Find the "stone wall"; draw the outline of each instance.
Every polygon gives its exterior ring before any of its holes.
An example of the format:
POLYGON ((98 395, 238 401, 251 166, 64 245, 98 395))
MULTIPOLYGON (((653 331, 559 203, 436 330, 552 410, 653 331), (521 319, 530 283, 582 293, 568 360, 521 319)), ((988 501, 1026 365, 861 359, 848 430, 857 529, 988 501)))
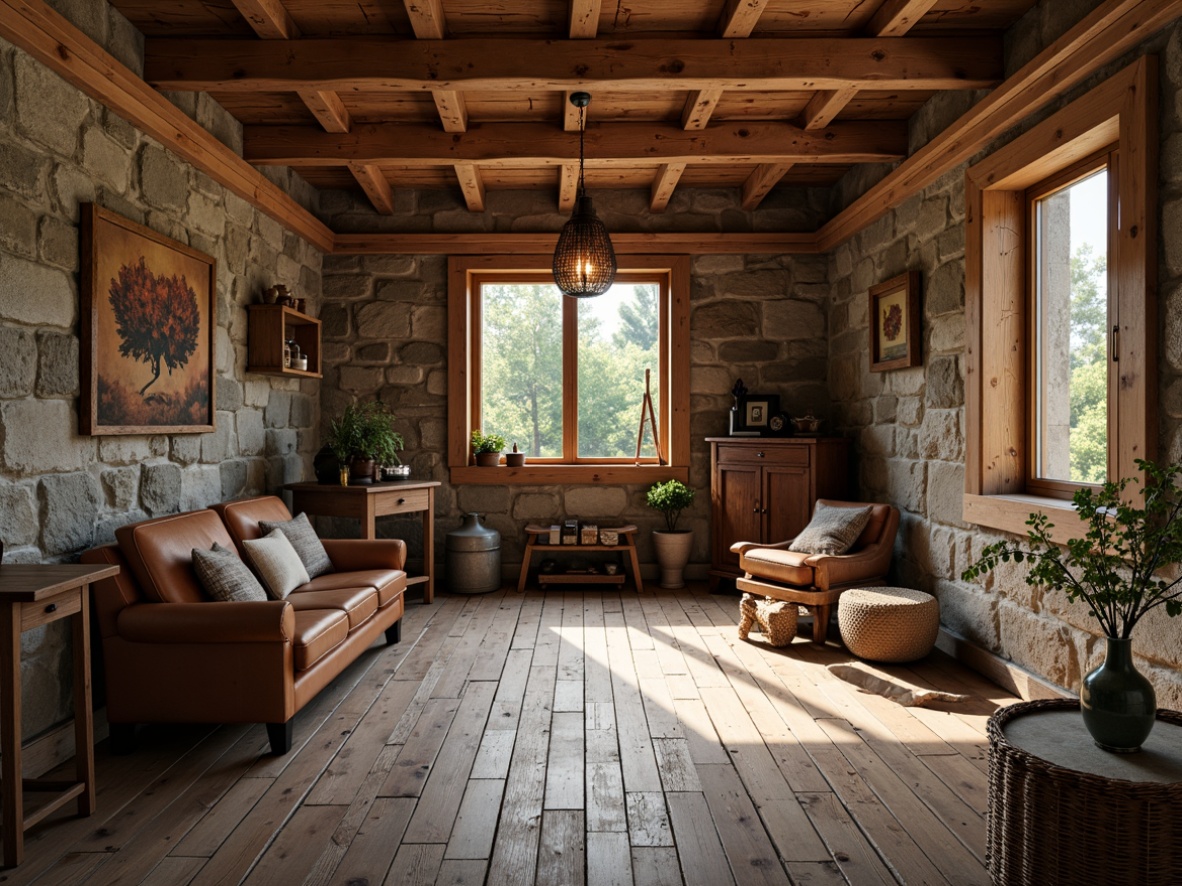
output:
MULTIPOLYGON (((319 297, 321 256, 318 252, 7 43, 0 41, 0 532, 7 562, 73 561, 81 550, 113 539, 114 528, 133 521, 276 488, 281 483, 304 477, 319 421, 317 385, 245 373, 246 308, 263 287, 279 281, 315 298, 319 297), (79 203, 92 201, 214 257, 217 263, 216 433, 91 437, 78 435, 79 369, 79 203)), ((57 623, 22 635, 25 736, 36 734, 71 716, 70 652, 67 624, 57 623)), ((138 33, 102 3, 55 4, 126 63, 135 66, 142 50, 138 33)), ((237 124, 208 99, 188 95, 180 106, 233 146, 241 141, 237 124)))
MULTIPOLYGON (((504 573, 515 576, 522 558, 524 524, 566 515, 637 523, 641 561, 654 562, 649 530, 659 528, 659 516, 643 503, 647 486, 451 486, 446 468, 447 304, 446 258, 433 256, 326 257, 323 311, 326 373, 322 389, 322 417, 327 422, 350 400, 380 398, 397 412, 414 476, 443 481, 437 501, 437 560, 442 560, 446 533, 458 526, 463 512, 488 513, 488 524, 502 532, 504 573)), ((709 447, 703 438, 726 432, 731 387, 740 376, 751 391, 780 394, 783 407, 796 415, 812 409, 826 416, 826 259, 816 256, 735 256, 697 256, 692 265, 691 318, 691 485, 699 493, 683 524, 696 532, 690 576, 702 576, 709 559, 709 447)), ((816 228, 826 194, 818 192, 773 193, 755 216, 739 210, 735 191, 677 193, 665 216, 649 216, 644 195, 634 192, 595 192, 596 209, 611 231, 670 230, 807 230, 816 228)), ((558 231, 566 216, 556 211, 553 192, 489 192, 487 212, 473 215, 461 203, 457 192, 399 192, 394 217, 383 223, 404 230, 558 231)), ((325 193, 321 209, 336 230, 368 229, 378 218, 347 193, 325 193)), ((385 529, 417 542, 412 520, 385 529)))
MULTIPOLYGON (((947 175, 835 250, 831 257, 830 384, 841 431, 853 437, 861 454, 860 485, 865 498, 894 502, 904 511, 894 571, 899 582, 933 592, 940 598, 943 624, 974 642, 1065 687, 1077 689, 1080 677, 1099 662, 1103 649, 1095 622, 1082 606, 1068 606, 1060 593, 1043 594, 1027 586, 1017 565, 1000 568, 982 585, 958 580, 981 546, 1000 537, 961 522, 965 451, 964 428, 965 325, 964 314, 964 167, 947 175), (868 371, 868 288, 908 269, 920 269, 923 283, 923 366, 877 374, 868 371)), ((1147 51, 1161 55, 1161 147, 1159 197, 1163 250, 1159 264, 1160 356, 1160 458, 1182 459, 1182 227, 1182 118, 1176 102, 1182 88, 1182 25, 1111 66, 1014 131, 1022 131, 1147 51)), ((1139 664, 1157 684, 1160 705, 1176 707, 1182 702, 1182 646, 1177 642, 1178 626, 1158 611, 1137 626, 1139 664)), ((1007 37, 1007 66, 1012 72, 1084 14, 1076 5, 1045 2, 1031 11, 1007 37)), ((912 149, 920 146, 963 110, 961 97, 933 99, 912 121, 912 149)))

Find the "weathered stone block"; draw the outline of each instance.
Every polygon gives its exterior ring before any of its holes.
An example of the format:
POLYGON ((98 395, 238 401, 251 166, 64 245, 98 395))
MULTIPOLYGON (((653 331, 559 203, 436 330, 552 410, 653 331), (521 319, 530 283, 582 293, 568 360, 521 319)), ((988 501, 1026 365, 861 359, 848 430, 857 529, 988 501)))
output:
POLYGON ((0 193, 0 247, 18 256, 26 258, 34 258, 37 254, 37 215, 23 203, 5 194, 0 193))
POLYGON ((27 396, 32 393, 35 379, 37 350, 35 339, 31 331, 17 327, 7 326, 0 326, 0 355, 4 355, 0 362, 0 397, 11 398, 27 396))
POLYGON ((291 412, 291 394, 287 392, 278 390, 271 390, 265 412, 265 423, 268 428, 286 427, 289 423, 291 412))
MULTIPOLYGON (((457 490, 457 497, 460 509, 464 512, 477 512, 483 514, 508 514, 510 505, 511 496, 509 488, 504 486, 468 485, 457 490)), ((491 471, 500 470, 499 468, 486 468, 491 471)))
POLYGON ((37 538, 38 521, 33 489, 30 485, 0 482, 0 537, 9 549, 17 546, 34 544, 37 538))
POLYGON ((38 363, 36 388, 39 397, 67 396, 76 396, 79 391, 80 379, 78 338, 71 334, 63 334, 45 331, 38 334, 38 363))
POLYGON ((207 463, 219 463, 235 453, 233 432, 234 422, 233 414, 219 410, 216 414, 216 428, 214 432, 200 435, 201 445, 201 461, 207 463))
POLYGON ((373 287, 373 279, 353 273, 346 275, 327 275, 323 278, 322 291, 322 298, 329 300, 350 300, 372 297, 373 287))
POLYGON ((935 357, 929 361, 925 394, 925 402, 928 407, 940 409, 958 408, 964 404, 964 384, 960 374, 958 358, 953 356, 935 357))
POLYGON ((30 56, 21 53, 14 56, 16 121, 18 129, 28 137, 66 158, 72 157, 77 149, 79 129, 91 111, 90 102, 84 95, 48 68, 33 60, 30 56))
POLYGON ((263 415, 260 411, 252 409, 241 409, 235 415, 237 441, 239 452, 243 455, 259 455, 263 453, 265 446, 265 432, 263 415))
POLYGON ((141 505, 147 513, 154 516, 175 512, 180 509, 180 502, 183 485, 181 467, 170 463, 144 465, 142 470, 141 485, 141 505))
POLYGON ((77 298, 71 276, 58 269, 50 268, 38 263, 0 253, 0 291, 6 295, 0 301, 0 318, 30 325, 44 325, 70 329, 75 325, 77 313, 77 298))
MULTIPOLYGON (((338 338, 344 338, 350 335, 352 330, 352 325, 348 308, 340 304, 327 303, 322 306, 320 317, 322 324, 322 337, 327 339, 338 338)), ((406 331, 402 334, 403 338, 409 331, 409 320, 407 320, 406 331)))
POLYGON ((39 254, 44 261, 72 273, 79 269, 79 250, 78 227, 51 216, 45 216, 40 220, 38 237, 39 245, 39 254))
POLYGON ((316 416, 316 408, 313 398, 305 394, 293 394, 291 400, 291 412, 290 425, 297 428, 307 428, 312 426, 316 416))
POLYGON ((824 338, 826 325, 824 312, 819 305, 794 299, 776 299, 763 304, 763 334, 767 339, 792 341, 801 339, 824 338))
POLYGON ((297 451, 298 434, 295 430, 281 429, 266 429, 265 434, 265 445, 264 450, 267 456, 280 456, 292 454, 297 451))
POLYGON ((431 342, 411 342, 398 349, 398 357, 404 363, 422 366, 437 366, 443 364, 446 358, 446 352, 442 345, 431 342))
POLYGON ((224 501, 245 495, 247 491, 248 476, 247 461, 243 459, 232 459, 224 462, 220 465, 221 487, 221 496, 224 501))
POLYGON ((106 494, 107 505, 118 511, 124 512, 129 510, 135 506, 138 491, 139 473, 138 468, 132 467, 106 469, 100 474, 102 486, 106 494))
POLYGON ((49 554, 61 554, 89 547, 93 540, 93 528, 97 518, 98 508, 101 498, 97 481, 88 472, 42 476, 40 483, 40 496, 42 508, 42 549, 49 554))
POLYGON ((411 305, 401 302, 372 302, 358 307, 356 313, 356 323, 359 336, 368 339, 400 339, 409 337, 411 333, 411 319, 414 309, 411 305))
POLYGON ((3 435, 3 461, 8 469, 26 475, 33 475, 49 471, 72 471, 82 469, 93 457, 95 449, 91 439, 77 437, 75 404, 66 400, 37 400, 27 399, 0 404, 0 431, 3 435))
POLYGON ((608 487, 588 486, 586 487, 568 487, 563 493, 565 513, 583 518, 606 519, 604 526, 621 523, 618 516, 627 510, 629 504, 626 490, 620 487, 608 487))
POLYGON ((221 497, 221 477, 220 468, 216 465, 202 465, 192 467, 182 472, 182 488, 178 510, 184 511, 202 508, 219 501, 221 497))
POLYGON ((200 458, 201 438, 196 435, 175 435, 170 440, 170 457, 172 461, 182 465, 192 464, 200 458))
POLYGON ((112 138, 97 124, 86 129, 82 139, 82 167, 98 180, 119 193, 126 194, 129 184, 131 165, 127 149, 112 138))
POLYGON ((692 313, 691 326, 697 335, 713 339, 751 336, 759 327, 759 311, 755 304, 726 300, 698 308, 692 313))
POLYGON ((42 173, 50 165, 43 155, 27 149, 8 140, 0 154, 0 186, 17 194, 31 198, 38 198, 40 194, 40 185, 42 173))
POLYGON ((441 342, 447 341, 447 310, 441 306, 417 306, 412 310, 411 329, 414 339, 441 342))
POLYGON ((139 162, 140 190, 144 199, 152 205, 179 213, 186 209, 189 190, 189 184, 186 168, 170 153, 154 145, 145 145, 140 153, 139 162))
POLYGON ((730 341, 720 343, 718 350, 719 358, 729 363, 772 361, 780 354, 780 348, 777 342, 758 339, 750 339, 745 341, 730 341))
POLYGON ((964 260, 950 260, 936 268, 930 275, 925 293, 925 307, 928 314, 933 316, 952 311, 962 311, 964 307, 964 260))

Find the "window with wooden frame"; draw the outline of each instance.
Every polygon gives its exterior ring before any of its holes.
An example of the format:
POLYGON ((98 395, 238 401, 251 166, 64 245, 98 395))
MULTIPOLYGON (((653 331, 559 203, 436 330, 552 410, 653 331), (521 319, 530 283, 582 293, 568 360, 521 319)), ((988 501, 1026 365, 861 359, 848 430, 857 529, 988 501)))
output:
MULTIPOLYGON (((1031 510, 1068 510, 1070 493, 1081 484, 1137 474, 1135 460, 1154 455, 1156 431, 1156 59, 1142 58, 969 169, 966 176, 966 307, 967 337, 965 521, 1022 534, 1031 510), (1106 252, 1102 271, 1098 254, 1102 241, 1106 252)), ((1074 536, 1079 526, 1067 513, 1052 519, 1058 541, 1074 536)))
POLYGON ((549 256, 455 257, 449 263, 449 464, 453 483, 564 483, 597 482, 641 483, 688 475, 688 258, 644 256, 623 262, 612 289, 599 298, 577 299, 563 296, 553 282, 549 256), (503 436, 527 455, 525 467, 502 471, 473 467, 469 442, 472 429, 503 436), (647 372, 652 418, 644 422, 640 456, 636 452, 642 424, 647 372), (654 424, 661 457, 654 444, 654 424))

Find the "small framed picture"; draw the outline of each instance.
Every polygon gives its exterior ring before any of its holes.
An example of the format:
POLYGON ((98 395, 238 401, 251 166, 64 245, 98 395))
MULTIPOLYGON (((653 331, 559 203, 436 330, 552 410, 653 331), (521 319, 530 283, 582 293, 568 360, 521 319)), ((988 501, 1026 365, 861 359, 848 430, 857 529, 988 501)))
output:
POLYGON ((875 372, 921 365, 920 318, 919 314, 920 276, 919 271, 911 271, 869 288, 870 343, 870 370, 875 372))
POLYGON ((734 418, 734 426, 731 430, 732 435, 757 436, 771 433, 769 426, 770 419, 779 413, 779 395, 748 394, 737 400, 734 418))

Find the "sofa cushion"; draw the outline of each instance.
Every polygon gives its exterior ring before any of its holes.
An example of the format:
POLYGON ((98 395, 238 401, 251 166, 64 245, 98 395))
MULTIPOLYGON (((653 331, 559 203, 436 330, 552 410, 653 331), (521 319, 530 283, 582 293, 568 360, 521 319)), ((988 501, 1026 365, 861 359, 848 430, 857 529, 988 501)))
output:
POLYGON ((348 637, 348 619, 345 613, 338 609, 314 609, 295 612, 295 635, 293 643, 294 668, 299 672, 309 668, 343 642, 348 637))
POLYGON ((366 621, 377 611, 379 598, 376 590, 370 587, 359 587, 334 590, 313 591, 298 587, 288 596, 287 600, 297 612, 312 609, 339 609, 346 613, 351 631, 366 621))
POLYGON ((795 552, 779 548, 754 548, 740 555, 740 568, 754 577, 807 587, 814 585, 814 569, 804 562, 812 555, 801 552, 795 552))
POLYGON ((192 566, 192 549, 210 550, 215 542, 229 549, 234 543, 220 517, 210 509, 162 517, 127 525, 116 530, 116 539, 146 597, 155 602, 208 602, 209 598, 200 583, 192 566))
POLYGON ((201 584, 208 594, 216 600, 224 602, 240 602, 263 601, 267 600, 267 593, 249 568, 235 552, 215 542, 211 550, 192 548, 193 567, 201 584))
POLYGON ((319 576, 308 582, 301 590, 332 590, 365 586, 374 588, 378 593, 380 606, 384 607, 406 589, 406 573, 400 570, 390 569, 376 569, 337 572, 319 576))
POLYGON ((849 550, 862 533, 871 516, 871 506, 853 507, 834 506, 818 501, 812 518, 809 523, 793 541, 789 551, 816 554, 839 555, 849 550))
POLYGON ((275 530, 281 531, 291 543, 307 571, 310 578, 333 571, 333 565, 323 545, 305 513, 302 512, 292 520, 279 522, 264 520, 259 522, 259 528, 262 534, 266 535, 275 530))
POLYGON ((263 538, 243 541, 246 558, 261 578, 269 594, 276 599, 285 599, 295 588, 308 582, 309 576, 293 546, 282 531, 275 529, 263 538))
POLYGON ((219 515, 241 552, 243 540, 260 538, 264 535, 259 526, 261 521, 284 522, 291 520, 292 516, 281 498, 274 496, 260 496, 212 505, 211 509, 219 515))

